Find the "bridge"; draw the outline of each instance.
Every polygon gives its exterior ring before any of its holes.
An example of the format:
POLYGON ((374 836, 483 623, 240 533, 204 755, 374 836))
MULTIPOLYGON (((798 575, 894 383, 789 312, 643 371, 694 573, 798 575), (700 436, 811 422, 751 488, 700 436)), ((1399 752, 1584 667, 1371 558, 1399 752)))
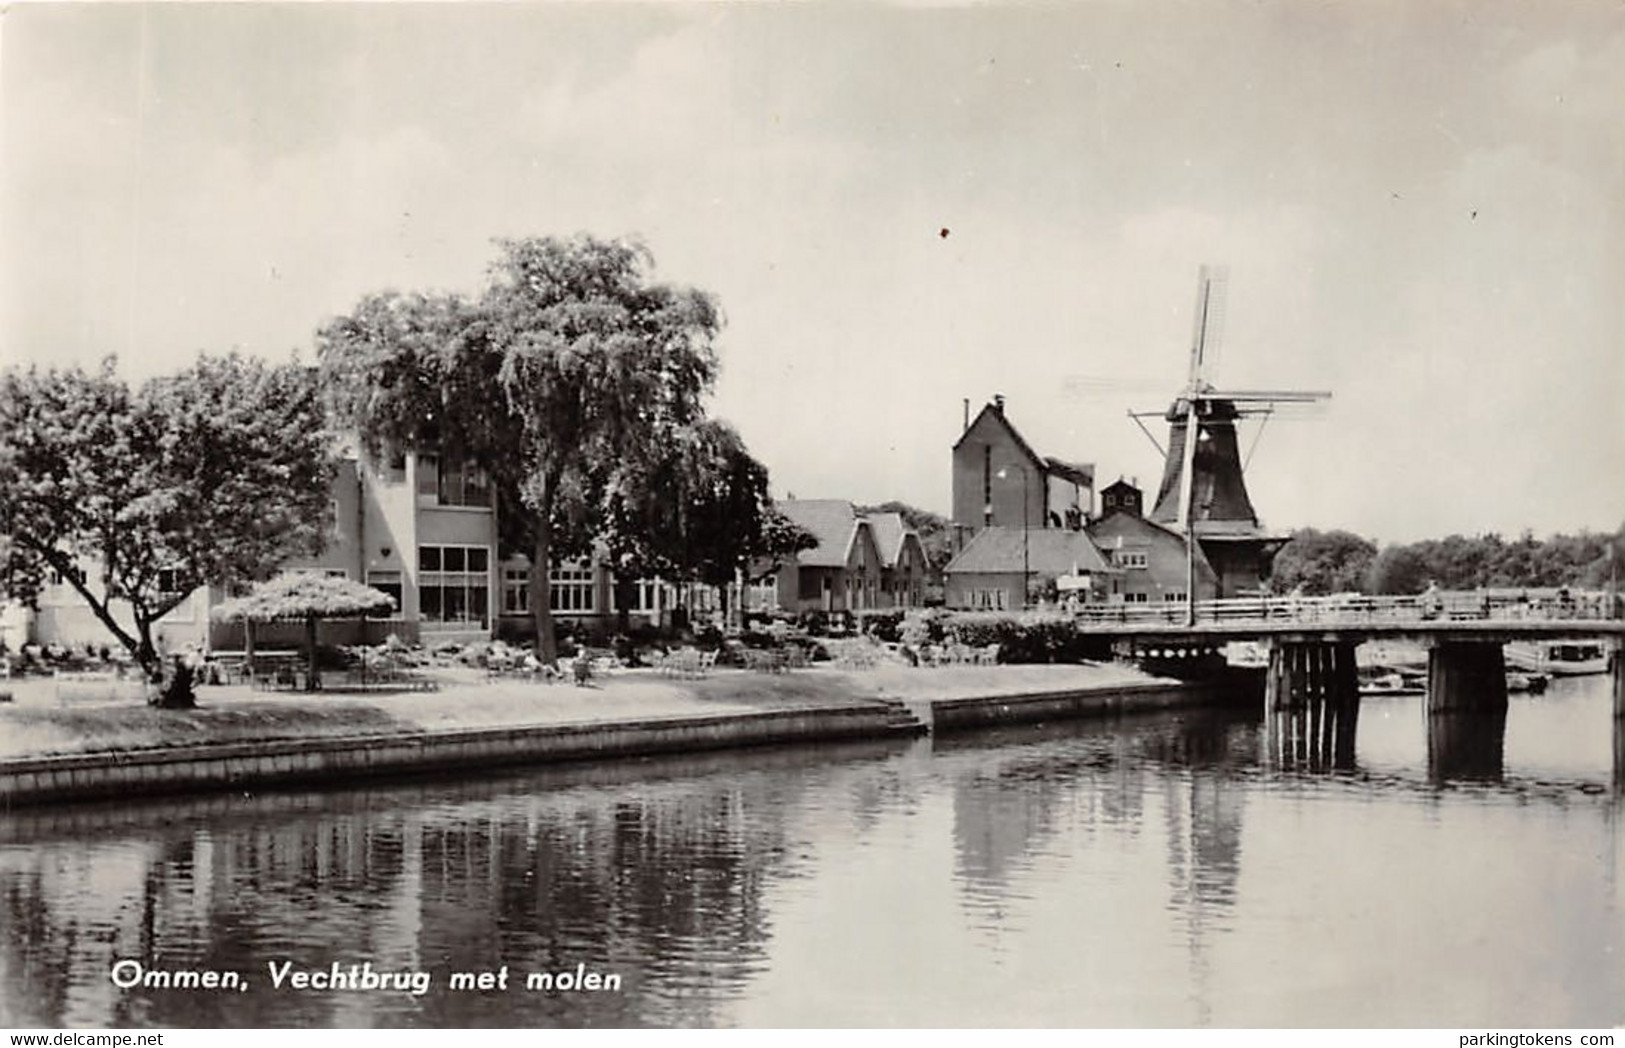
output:
POLYGON ((1128 655, 1156 660, 1216 658, 1221 645, 1236 641, 1262 642, 1268 649, 1265 701, 1269 710, 1296 708, 1325 700, 1337 705, 1358 703, 1355 647, 1371 639, 1418 642, 1428 650, 1428 712, 1505 711, 1507 699, 1504 647, 1508 642, 1597 641, 1610 655, 1615 717, 1625 718, 1625 622, 1618 597, 1608 594, 1541 590, 1487 590, 1405 596, 1340 595, 1328 597, 1281 596, 1155 604, 1082 605, 1075 620, 1083 633, 1110 638, 1128 655))

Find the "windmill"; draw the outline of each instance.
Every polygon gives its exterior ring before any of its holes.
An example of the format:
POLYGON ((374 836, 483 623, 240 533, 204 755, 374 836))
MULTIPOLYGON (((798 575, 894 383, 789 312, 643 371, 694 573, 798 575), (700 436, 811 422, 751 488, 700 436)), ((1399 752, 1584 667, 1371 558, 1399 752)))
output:
POLYGON ((1204 265, 1200 270, 1187 382, 1166 412, 1130 412, 1130 417, 1151 437, 1140 419, 1160 414, 1170 425, 1168 440, 1163 474, 1150 520, 1185 534, 1187 550, 1187 602, 1194 602, 1196 552, 1198 544, 1215 573, 1220 597, 1260 584, 1268 561, 1285 541, 1285 537, 1268 533, 1261 525, 1246 488, 1236 426, 1240 419, 1256 417, 1266 421, 1280 405, 1313 403, 1331 398, 1327 391, 1254 390, 1219 391, 1209 382, 1208 369, 1218 347, 1224 311, 1225 270, 1204 265))

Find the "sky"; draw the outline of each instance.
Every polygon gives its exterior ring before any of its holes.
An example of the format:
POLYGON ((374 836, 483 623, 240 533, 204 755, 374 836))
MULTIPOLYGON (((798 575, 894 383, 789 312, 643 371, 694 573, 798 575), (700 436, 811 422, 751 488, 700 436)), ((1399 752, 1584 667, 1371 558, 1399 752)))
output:
POLYGON ((315 329, 374 290, 477 291, 500 237, 587 233, 640 238, 664 279, 713 292, 726 314, 712 413, 733 423, 771 472, 774 494, 950 508, 950 453, 964 414, 1003 393, 1009 417, 1041 454, 1095 463, 1101 486, 1122 475, 1154 487, 1162 459, 1125 413, 1164 409, 1185 380, 1199 265, 1228 266, 1223 331, 1209 377, 1219 388, 1328 389, 1332 400, 1243 430, 1253 501, 1269 527, 1342 527, 1385 542, 1461 534, 1612 530, 1625 518, 1625 6, 1618 0, 1465 3, 1452 0, 1087 0, 1065 5, 635 4, 11 4, 0 20, 0 364, 89 365, 112 352, 133 380, 183 366, 202 351, 312 358, 315 329))

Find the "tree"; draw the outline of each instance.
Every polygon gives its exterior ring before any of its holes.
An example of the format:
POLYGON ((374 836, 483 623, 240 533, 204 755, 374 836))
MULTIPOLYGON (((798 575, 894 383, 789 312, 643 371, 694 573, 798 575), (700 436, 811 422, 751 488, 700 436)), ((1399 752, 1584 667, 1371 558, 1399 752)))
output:
MULTIPOLYGON (((817 545, 817 538, 775 509, 769 496, 769 471, 749 453, 739 435, 725 423, 708 419, 681 431, 671 446, 664 481, 627 487, 618 496, 622 503, 639 498, 666 517, 628 536, 654 553, 672 575, 725 589, 741 573, 759 576, 777 569, 788 556, 817 545)), ((610 549, 625 548, 624 540, 610 539, 610 549)))
POLYGON ((722 320, 714 300, 697 290, 650 282, 648 252, 636 243, 580 236, 567 240, 548 238, 499 241, 500 254, 479 297, 379 294, 366 297, 351 314, 328 323, 318 334, 318 356, 336 417, 357 430, 374 454, 387 445, 429 449, 477 463, 493 481, 508 530, 531 562, 530 601, 540 657, 555 662, 557 647, 549 604, 548 577, 555 556, 587 555, 618 492, 652 474, 684 428, 704 418, 702 400, 716 378, 714 339, 722 320))
POLYGON ((1272 588, 1283 593, 1301 588, 1304 593, 1314 595, 1359 591, 1364 587, 1368 570, 1376 552, 1374 544, 1350 532, 1338 530, 1323 532, 1309 527, 1294 532, 1291 540, 1274 559, 1272 573, 1272 588))
POLYGON ((229 584, 260 577, 287 559, 319 551, 326 535, 333 463, 313 376, 307 368, 274 366, 235 355, 205 357, 178 374, 153 379, 132 394, 109 358, 95 375, 76 370, 8 370, 0 380, 0 532, 6 536, 5 586, 12 596, 33 604, 49 571, 74 587, 102 623, 154 680, 163 672, 151 627, 200 585, 229 584))
POLYGON ((1385 546, 1371 562, 1365 591, 1376 594, 1389 594, 1412 595, 1422 593, 1430 580, 1426 563, 1422 556, 1411 546, 1385 546))

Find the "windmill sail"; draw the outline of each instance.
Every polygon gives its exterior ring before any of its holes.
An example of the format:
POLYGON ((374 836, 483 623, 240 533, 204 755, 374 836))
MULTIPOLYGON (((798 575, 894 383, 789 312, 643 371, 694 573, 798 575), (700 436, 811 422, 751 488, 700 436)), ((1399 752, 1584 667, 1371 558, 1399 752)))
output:
POLYGON ((1188 377, 1188 389, 1194 392, 1200 389, 1212 364, 1216 362, 1223 326, 1225 290, 1229 274, 1225 267, 1204 265, 1200 267, 1188 377))
POLYGON ((1187 535, 1187 600, 1195 597, 1197 548, 1213 577, 1216 597, 1254 591, 1269 575, 1269 564, 1286 537, 1269 533, 1262 526, 1246 486, 1236 426, 1240 418, 1269 414, 1277 404, 1314 402, 1331 396, 1321 391, 1255 390, 1229 393, 1216 390, 1211 379, 1222 332, 1227 271, 1221 267, 1203 266, 1200 271, 1186 386, 1163 414, 1170 428, 1163 475, 1149 519, 1187 535))

